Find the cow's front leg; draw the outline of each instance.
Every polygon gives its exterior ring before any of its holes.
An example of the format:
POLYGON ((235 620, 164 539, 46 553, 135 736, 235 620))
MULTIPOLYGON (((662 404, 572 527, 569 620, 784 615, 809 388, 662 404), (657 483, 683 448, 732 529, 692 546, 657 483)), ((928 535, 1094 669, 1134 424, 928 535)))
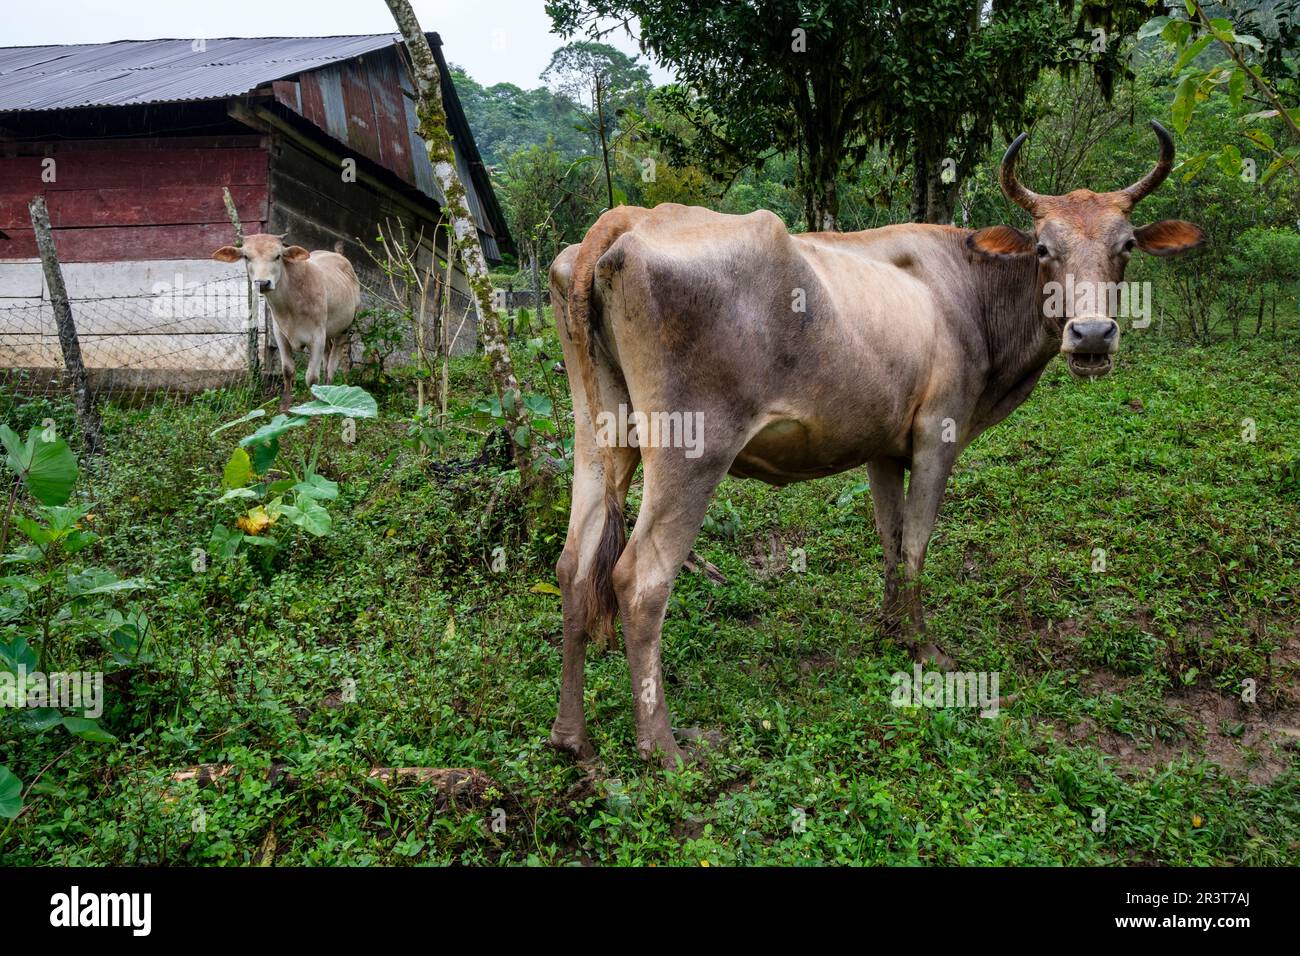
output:
POLYGON ((325 353, 326 341, 323 328, 319 334, 313 337, 309 347, 309 360, 305 378, 305 382, 309 392, 313 386, 319 382, 325 353))
MULTIPOLYGON (((922 663, 928 663, 945 670, 952 669, 952 659, 932 642, 927 640, 922 596, 921 575, 929 542, 957 451, 957 443, 943 440, 944 431, 936 428, 933 440, 914 436, 914 450, 910 481, 907 488, 902 539, 903 580, 901 602, 906 617, 905 632, 913 658, 922 663)), ((924 430, 918 424, 917 433, 924 430)))
POLYGON ((904 521, 904 480, 905 470, 902 462, 896 459, 883 459, 866 464, 873 501, 875 522, 882 546, 884 561, 884 581, 881 614, 882 628, 886 635, 895 636, 901 631, 902 614, 899 565, 901 556, 904 521))
POLYGON ((293 357, 292 347, 280 330, 277 324, 273 328, 282 371, 282 383, 280 409, 282 413, 287 412, 292 403, 296 367, 293 357))

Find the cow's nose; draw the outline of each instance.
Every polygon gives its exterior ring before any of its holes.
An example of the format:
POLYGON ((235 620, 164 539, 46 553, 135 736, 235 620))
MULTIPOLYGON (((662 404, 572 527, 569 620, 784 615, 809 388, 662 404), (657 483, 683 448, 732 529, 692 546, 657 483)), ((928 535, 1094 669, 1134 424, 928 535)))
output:
POLYGON ((270 279, 260 279, 256 283, 259 291, 264 293, 272 288, 270 279))
POLYGON ((1075 320, 1070 322, 1066 333, 1069 350, 1084 353, 1106 353, 1114 350, 1118 334, 1118 323, 1109 318, 1099 319, 1075 320))

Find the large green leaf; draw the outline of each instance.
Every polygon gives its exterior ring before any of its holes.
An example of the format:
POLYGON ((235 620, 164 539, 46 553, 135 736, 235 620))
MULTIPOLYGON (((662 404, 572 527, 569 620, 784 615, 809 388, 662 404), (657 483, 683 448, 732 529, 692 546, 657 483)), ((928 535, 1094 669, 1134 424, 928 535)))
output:
POLYGON ((44 440, 38 427, 32 429, 25 444, 20 444, 16 434, 6 426, 0 425, 0 441, 5 447, 7 464, 23 481, 34 498, 44 505, 62 505, 68 500, 78 475, 77 459, 62 439, 44 440))
POLYGON ((311 390, 316 400, 290 409, 291 414, 312 416, 327 415, 339 415, 355 418, 374 418, 378 416, 378 408, 375 399, 364 390, 355 386, 333 385, 314 385, 311 390))
POLYGON ((255 409, 247 414, 237 419, 222 425, 210 432, 210 438, 228 429, 255 419, 265 416, 266 412, 262 409, 255 409))
POLYGON ((253 471, 260 476, 265 475, 277 458, 280 447, 278 437, 272 437, 270 441, 253 446, 252 463, 253 471))
POLYGON ((62 722, 64 727, 75 736, 88 741, 98 743, 117 743, 117 738, 100 727, 97 720, 78 717, 65 717, 62 722))
POLYGON ((72 597, 80 597, 140 589, 148 586, 141 579, 120 579, 110 571, 91 568, 75 574, 69 574, 67 580, 67 594, 72 597))
POLYGON ((18 464, 22 460, 24 452, 24 446, 20 437, 6 425, 0 424, 0 442, 3 446, 8 458, 10 467, 19 472, 25 468, 25 464, 18 464))
POLYGON ((338 497, 338 487, 337 483, 318 474, 311 474, 303 481, 292 486, 292 491, 299 495, 318 500, 332 500, 338 497))
POLYGON ((1195 104, 1195 97, 1197 82, 1195 76, 1186 76, 1181 81, 1177 89, 1172 106, 1172 119, 1176 129, 1180 133, 1185 132, 1190 122, 1195 104))
POLYGON ((293 505, 281 505, 278 509, 279 515, 293 524, 304 529, 315 536, 323 536, 330 533, 332 526, 331 515, 316 500, 303 494, 298 494, 293 505))
POLYGON ((22 810, 22 782, 9 771, 7 767, 0 766, 0 818, 15 819, 22 810))
POLYGON ((209 542, 209 551, 222 560, 232 558, 237 551, 244 535, 239 531, 218 523, 213 529, 209 542))
POLYGON ((231 456, 223 471, 222 486, 227 489, 240 489, 247 485, 251 479, 253 474, 252 464, 247 451, 241 447, 236 447, 232 452, 231 456))
POLYGON ((30 733, 39 733, 50 729, 60 724, 63 718, 61 713, 57 708, 47 707, 25 708, 17 712, 14 717, 15 722, 23 730, 30 733))
POLYGON ((301 427, 307 424, 307 419, 299 416, 291 417, 281 414, 275 416, 271 421, 240 441, 239 446, 244 447, 268 443, 291 429, 301 427))

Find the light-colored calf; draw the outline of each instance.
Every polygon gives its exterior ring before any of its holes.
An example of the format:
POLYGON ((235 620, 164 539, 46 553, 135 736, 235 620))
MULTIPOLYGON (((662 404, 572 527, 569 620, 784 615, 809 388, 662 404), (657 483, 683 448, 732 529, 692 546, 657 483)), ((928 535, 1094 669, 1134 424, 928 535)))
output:
POLYGON ((341 254, 325 251, 310 252, 299 245, 284 246, 283 235, 257 234, 244 237, 242 248, 223 246, 212 255, 214 259, 225 262, 244 261, 251 281, 264 296, 272 312, 273 326, 283 373, 281 411, 287 410, 291 403, 296 369, 292 352, 301 349, 309 352, 306 382, 308 389, 319 381, 323 361, 326 382, 331 384, 349 341, 349 332, 360 304, 360 285, 349 260, 341 254))

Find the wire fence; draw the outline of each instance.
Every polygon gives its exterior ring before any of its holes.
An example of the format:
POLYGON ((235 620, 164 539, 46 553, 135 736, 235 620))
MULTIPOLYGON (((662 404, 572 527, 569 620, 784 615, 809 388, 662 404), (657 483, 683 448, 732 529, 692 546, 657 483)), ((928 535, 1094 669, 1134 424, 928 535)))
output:
MULTIPOLYGON (((281 364, 268 307, 260 296, 250 297, 243 269, 197 282, 187 282, 181 274, 155 282, 146 290, 125 294, 88 296, 69 289, 69 303, 91 403, 97 408, 110 404, 133 407, 161 401, 187 401, 202 395, 205 405, 236 416, 248 410, 249 403, 272 397, 280 388, 281 364)), ((77 376, 69 369, 53 303, 45 292, 39 297, 0 299, 0 418, 27 424, 37 406, 72 399, 77 376)), ((376 322, 385 320, 386 304, 366 294, 351 333, 351 344, 335 382, 417 363, 423 346, 424 362, 435 362, 441 333, 443 297, 418 316, 389 314, 381 342, 373 335, 376 322)), ((472 299, 456 288, 448 298, 451 339, 472 350, 476 335, 472 299)), ((308 359, 300 352, 294 356, 299 383, 308 359)), ((301 383, 295 393, 307 397, 301 383)))

